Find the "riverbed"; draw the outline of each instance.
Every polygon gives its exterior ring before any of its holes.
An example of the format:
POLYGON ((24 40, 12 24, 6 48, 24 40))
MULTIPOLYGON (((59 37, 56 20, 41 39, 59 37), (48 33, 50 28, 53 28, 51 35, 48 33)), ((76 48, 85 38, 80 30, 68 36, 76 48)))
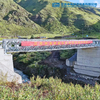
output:
POLYGON ((22 77, 22 82, 25 83, 30 83, 30 80, 27 75, 26 75, 21 71, 15 68, 14 67, 14 72, 18 74, 22 77))

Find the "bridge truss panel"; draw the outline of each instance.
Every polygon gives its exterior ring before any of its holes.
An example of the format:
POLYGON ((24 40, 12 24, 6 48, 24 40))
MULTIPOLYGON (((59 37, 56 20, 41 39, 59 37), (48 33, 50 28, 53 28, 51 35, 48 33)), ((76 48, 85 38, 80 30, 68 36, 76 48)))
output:
POLYGON ((100 41, 98 40, 61 40, 49 39, 45 40, 39 39, 4 39, 2 43, 3 47, 5 51, 5 53, 12 52, 32 52, 41 51, 45 51, 60 50, 73 49, 88 48, 92 48, 100 46, 100 41))

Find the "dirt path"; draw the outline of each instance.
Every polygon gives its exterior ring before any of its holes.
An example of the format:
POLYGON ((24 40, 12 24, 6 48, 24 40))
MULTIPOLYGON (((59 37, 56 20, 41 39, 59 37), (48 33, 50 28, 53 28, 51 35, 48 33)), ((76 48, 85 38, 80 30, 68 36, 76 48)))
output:
POLYGON ((66 67, 65 62, 60 60, 59 61, 60 55, 59 51, 53 51, 52 54, 53 55, 50 55, 45 61, 44 59, 44 63, 49 64, 49 65, 54 67, 58 67, 62 69, 66 67))

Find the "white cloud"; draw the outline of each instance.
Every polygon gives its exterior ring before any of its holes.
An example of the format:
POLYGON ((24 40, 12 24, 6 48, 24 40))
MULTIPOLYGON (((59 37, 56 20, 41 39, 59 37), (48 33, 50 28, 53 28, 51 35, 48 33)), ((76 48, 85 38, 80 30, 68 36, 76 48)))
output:
POLYGON ((80 3, 84 3, 84 0, 79 0, 80 3))
POLYGON ((94 1, 94 3, 97 3, 97 8, 100 7, 100 5, 98 1, 94 1))

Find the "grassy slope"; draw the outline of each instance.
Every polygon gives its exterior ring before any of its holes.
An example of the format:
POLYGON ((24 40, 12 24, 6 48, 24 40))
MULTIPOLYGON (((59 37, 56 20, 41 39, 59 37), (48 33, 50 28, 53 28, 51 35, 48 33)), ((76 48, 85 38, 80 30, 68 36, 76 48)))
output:
POLYGON ((21 7, 12 0, 2 0, 4 1, 0 1, 0 35, 8 35, 6 36, 10 35, 8 36, 15 35, 27 35, 34 34, 38 32, 44 32, 46 31, 29 18, 29 14, 30 15, 32 14, 30 13, 21 7))
MULTIPOLYGON (((55 0, 26 0, 28 1, 24 0, 13 0, 28 11, 34 15, 30 16, 30 18, 38 24, 40 25, 51 32, 51 33, 68 34, 74 33, 79 34, 77 33, 82 33, 82 29, 83 29, 83 33, 91 35, 91 34, 93 35, 94 33, 98 33, 100 30, 100 21, 99 23, 100 17, 100 9, 90 8, 65 8, 67 9, 61 8, 54 8, 52 7, 52 3, 55 2, 55 1, 55 0)), ((65 1, 57 0, 56 1, 56 2, 63 2, 65 1)))
POLYGON ((7 82, 5 83, 1 81, 0 82, 0 99, 3 100, 100 100, 100 85, 96 84, 94 87, 87 85, 84 86, 84 88, 81 86, 77 84, 76 85, 70 84, 65 84, 61 79, 55 78, 55 79, 51 77, 49 79, 45 78, 36 77, 38 78, 32 77, 31 79, 31 83, 29 84, 22 84, 16 85, 16 84, 12 82, 12 83, 7 82))

